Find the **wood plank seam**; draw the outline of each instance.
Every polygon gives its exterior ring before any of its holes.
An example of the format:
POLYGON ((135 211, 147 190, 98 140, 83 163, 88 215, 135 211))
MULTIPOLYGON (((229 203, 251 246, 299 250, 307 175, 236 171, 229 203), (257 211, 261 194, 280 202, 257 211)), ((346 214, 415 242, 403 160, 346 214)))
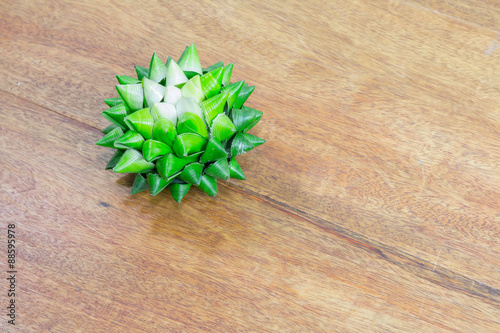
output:
POLYGON ((268 204, 281 211, 294 217, 316 226, 348 242, 368 251, 376 254, 388 262, 397 266, 430 282, 445 288, 460 291, 466 294, 479 297, 499 307, 500 307, 500 290, 437 265, 437 261, 433 263, 423 260, 415 256, 386 245, 349 230, 331 222, 315 216, 263 195, 234 184, 223 183, 221 185, 240 192, 247 196, 264 203, 268 204))

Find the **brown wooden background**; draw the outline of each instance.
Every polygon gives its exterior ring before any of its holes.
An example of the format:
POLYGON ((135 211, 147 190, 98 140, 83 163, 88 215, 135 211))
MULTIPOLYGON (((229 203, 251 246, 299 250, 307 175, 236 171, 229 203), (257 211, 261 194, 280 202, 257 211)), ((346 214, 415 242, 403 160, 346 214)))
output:
MULTIPOLYGON (((16 223, 18 233, 17 332, 251 332, 500 332, 500 9, 498 1, 370 0, 338 1, 213 1, 1 1, 0 6, 0 163, 1 261, 0 307, 6 311, 6 223, 16 223), (133 65, 147 66, 154 50, 164 61, 170 54, 176 59, 190 42, 195 42, 204 67, 220 60, 235 62, 233 80, 243 80, 257 88, 246 104, 264 112, 263 120, 250 132, 268 141, 239 159, 248 180, 220 182, 216 199, 194 189, 179 205, 166 192, 152 198, 148 192, 129 196, 132 178, 103 170, 112 150, 93 145, 107 122, 99 113, 107 107, 101 99, 115 96, 115 74, 134 75, 133 65)), ((0 331, 11 330, 5 315, 0 316, 0 331)))

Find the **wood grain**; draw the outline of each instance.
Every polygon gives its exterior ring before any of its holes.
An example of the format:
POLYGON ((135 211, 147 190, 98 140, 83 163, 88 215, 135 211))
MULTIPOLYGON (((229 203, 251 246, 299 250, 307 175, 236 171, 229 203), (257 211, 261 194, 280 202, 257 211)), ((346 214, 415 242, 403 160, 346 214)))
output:
POLYGON ((491 332, 500 330, 500 173, 500 147, 498 6, 493 3, 421 1, 356 1, 348 2, 195 2, 121 3, 24 1, 0 4, 0 73, 4 79, 0 81, 1 212, 7 221, 17 221, 22 232, 19 258, 21 267, 19 324, 22 332, 110 331, 369 331, 458 331, 491 332), (194 40, 204 66, 222 60, 235 62, 234 78, 258 86, 247 104, 264 112, 264 118, 252 132, 269 142, 239 159, 248 180, 221 182, 215 199, 193 190, 179 206, 166 193, 152 198, 147 192, 129 197, 132 178, 102 171, 111 151, 93 146, 106 122, 99 114, 105 107, 101 99, 114 96, 114 74, 133 75, 133 65, 147 65, 151 52, 177 57, 194 40))

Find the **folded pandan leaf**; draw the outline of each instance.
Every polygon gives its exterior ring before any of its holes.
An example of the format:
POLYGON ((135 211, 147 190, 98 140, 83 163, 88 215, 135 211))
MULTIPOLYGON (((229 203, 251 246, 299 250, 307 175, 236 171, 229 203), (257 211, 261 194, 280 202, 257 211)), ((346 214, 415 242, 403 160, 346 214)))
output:
POLYGON ((152 196, 155 196, 168 186, 171 181, 172 180, 167 180, 163 178, 159 175, 155 173, 148 173, 147 178, 150 190, 152 196))
POLYGON ((103 137, 96 142, 97 145, 105 147, 114 148, 115 148, 114 144, 117 139, 123 135, 123 130, 119 127, 117 127, 110 131, 103 137))
POLYGON ((158 120, 160 118, 166 118, 170 120, 174 125, 174 127, 177 123, 177 111, 175 106, 171 104, 162 102, 160 103, 155 103, 151 109, 150 108, 151 117, 152 115, 154 121, 158 120))
POLYGON ((208 131, 204 121, 196 114, 189 112, 187 112, 182 114, 178 120, 177 129, 178 134, 187 133, 194 133, 198 134, 207 139, 208 139, 208 131))
POLYGON ((234 108, 241 108, 246 101, 255 89, 255 86, 249 86, 245 83, 240 92, 237 99, 236 100, 233 105, 234 108))
MULTIPOLYGON (((167 67, 160 59, 156 54, 154 52, 150 62, 149 71, 147 78, 157 83, 163 80, 166 76, 168 71, 167 67)), ((141 80, 143 79, 142 77, 141 80)))
POLYGON ((118 162, 121 158, 125 151, 126 150, 117 150, 113 156, 111 158, 107 164, 105 168, 105 170, 112 169, 116 166, 118 162))
POLYGON ((201 178, 201 180, 199 186, 201 190, 202 190, 209 195, 213 197, 216 196, 217 192, 217 179, 206 174, 204 174, 201 178))
POLYGON ((205 148, 207 140, 198 134, 192 133, 181 133, 183 134, 178 134, 174 142, 172 147, 176 155, 180 157, 185 157, 192 154, 199 152, 205 148))
POLYGON ((148 106, 151 107, 155 105, 155 103, 158 103, 162 101, 165 95, 166 87, 156 82, 145 77, 142 79, 142 83, 144 92, 144 97, 148 106))
POLYGON ((178 157, 172 153, 168 153, 156 162, 156 166, 158 171, 163 178, 167 179, 180 172, 185 166, 188 162, 187 160, 178 157))
POLYGON ((244 106, 240 109, 233 109, 231 113, 231 118, 235 126, 237 131, 245 133, 256 125, 260 120, 264 112, 258 111, 258 110, 244 106))
POLYGON ((220 141, 213 137, 208 141, 208 142, 204 152, 200 158, 200 163, 206 163, 211 161, 215 161, 222 158, 227 158, 228 155, 225 148, 221 143, 220 141))
POLYGON ((128 114, 127 110, 124 104, 119 104, 114 106, 107 110, 103 111, 102 112, 103 117, 107 119, 118 126, 122 128, 122 130, 126 130, 127 128, 124 119, 128 114))
POLYGON ((172 153, 173 151, 171 147, 159 141, 153 140, 150 139, 145 141, 142 147, 142 150, 144 158, 149 162, 167 154, 168 153, 172 153))
POLYGON ((177 131, 175 126, 173 122, 166 118, 159 118, 154 122, 152 134, 152 139, 162 142, 169 146, 172 146, 175 139, 177 135, 177 131))
POLYGON ((147 178, 142 175, 144 174, 137 173, 132 186, 131 193, 131 195, 139 193, 149 189, 149 186, 147 178))
POLYGON ((179 203, 181 202, 181 201, 188 192, 191 186, 191 184, 187 183, 171 183, 169 186, 170 192, 175 201, 179 203))
POLYGON ((174 105, 175 105, 179 102, 178 101, 182 99, 182 94, 181 89, 173 85, 169 85, 171 86, 166 86, 165 96, 164 98, 164 102, 174 105))
POLYGON ((244 153, 262 144, 265 140, 247 133, 262 118, 262 112, 243 105, 256 87, 246 85, 243 81, 230 83, 235 64, 231 63, 225 66, 223 61, 202 69, 196 47, 192 44, 186 48, 177 62, 168 57, 166 64, 154 53, 151 59, 149 67, 135 66, 137 78, 121 74, 116 77, 119 83, 116 87, 119 96, 103 100, 110 107, 101 114, 112 123, 102 131, 104 135, 96 144, 102 146, 117 149, 105 167, 119 173, 137 173, 130 194, 138 193, 149 189, 152 196, 156 195, 168 187, 173 198, 179 203, 193 185, 210 195, 215 196, 217 192, 217 179, 226 180, 231 177, 242 180, 246 177, 234 157, 244 153))
POLYGON ((143 108, 144 98, 142 84, 139 83, 137 84, 117 85, 116 88, 121 100, 125 103, 129 110, 134 111, 138 110, 143 108))
POLYGON ((253 143, 242 133, 238 132, 232 141, 231 146, 231 156, 235 156, 240 155, 251 150, 255 147, 253 143))
POLYGON ((200 107, 203 112, 205 120, 210 127, 213 119, 219 114, 223 113, 224 109, 228 96, 228 92, 223 92, 206 100, 200 103, 200 107))
POLYGON ((181 68, 179 66, 174 60, 172 60, 168 63, 167 72, 167 77, 166 84, 167 86, 171 85, 178 86, 178 87, 188 81, 188 79, 181 68))
POLYGON ((114 147, 120 149, 128 149, 130 148, 135 149, 140 151, 143 147, 144 139, 140 134, 134 131, 130 130, 125 133, 114 142, 114 147))
POLYGON ((193 113, 197 115, 203 120, 206 122, 205 116, 199 104, 192 98, 183 98, 176 104, 177 116, 179 119, 184 113, 188 112, 193 113))
POLYGON ((263 139, 253 135, 247 133, 243 133, 243 136, 256 147, 266 142, 267 141, 263 139))
POLYGON ((221 88, 224 71, 224 67, 220 67, 209 72, 201 76, 200 80, 202 89, 204 94, 207 98, 213 97, 219 93, 221 88))
POLYGON ((140 152, 134 149, 127 149, 120 159, 117 164, 112 170, 119 173, 140 173, 152 170, 156 166, 152 163, 145 160, 140 152))
POLYGON ((144 108, 137 111, 125 117, 124 120, 129 129, 137 132, 142 135, 146 139, 150 139, 152 136, 153 127, 154 121, 148 108, 144 108))
POLYGON ((228 110, 231 110, 242 89, 244 85, 244 81, 241 81, 227 85, 222 88, 222 91, 228 93, 227 103, 228 107, 228 110))
POLYGON ((138 79, 138 80, 142 81, 142 80, 144 77, 149 78, 149 69, 141 66, 133 66, 135 67, 138 79))
POLYGON ((227 86, 230 82, 231 77, 234 64, 235 63, 231 63, 227 65, 226 65, 224 70, 223 77, 221 82, 223 86, 227 86))
POLYGON ((201 65, 197 51, 193 42, 188 48, 187 46, 184 52, 179 59, 177 63, 184 72, 188 78, 194 77, 197 74, 203 74, 201 65))
POLYGON ((104 99, 104 102, 110 107, 116 106, 117 105, 123 103, 120 97, 116 97, 112 98, 104 99))
POLYGON ((114 129, 118 127, 119 127, 119 126, 115 124, 112 124, 108 126, 102 130, 101 129, 101 133, 106 134, 107 134, 114 129))
POLYGON ((230 173, 230 177, 233 178, 242 180, 246 180, 246 178, 241 168, 234 157, 232 157, 230 163, 229 162, 230 173))
POLYGON ((200 183, 202 175, 203 169, 203 165, 199 163, 192 163, 187 165, 186 165, 178 177, 180 179, 190 184, 198 186, 200 183))
POLYGON ((206 68, 203 68, 203 74, 205 74, 218 68, 223 67, 224 67, 224 62, 222 61, 219 62, 214 64, 206 68))
POLYGON ((226 180, 230 178, 230 169, 229 164, 227 158, 222 158, 212 163, 207 169, 206 167, 205 174, 206 174, 215 178, 226 180))
POLYGON ((183 99, 184 98, 188 98, 192 97, 198 104, 206 99, 202 89, 201 84, 200 76, 198 75, 197 75, 193 77, 182 87, 181 91, 183 99))
POLYGON ((117 81, 122 85, 132 84, 136 84, 141 82, 139 79, 124 75, 116 75, 117 81))
POLYGON ((215 119, 213 120, 211 128, 211 132, 214 137, 221 142, 231 137, 236 131, 235 125, 233 123, 226 114, 222 113, 217 115, 215 119))

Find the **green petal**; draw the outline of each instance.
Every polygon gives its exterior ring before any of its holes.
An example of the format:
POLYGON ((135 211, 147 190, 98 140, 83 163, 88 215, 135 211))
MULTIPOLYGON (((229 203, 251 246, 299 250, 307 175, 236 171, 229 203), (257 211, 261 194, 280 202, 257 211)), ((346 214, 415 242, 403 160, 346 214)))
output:
POLYGON ((165 118, 160 118, 154 122, 152 134, 152 138, 157 141, 163 142, 169 146, 172 146, 175 139, 177 135, 176 127, 169 119, 165 118))
POLYGON ((107 164, 105 168, 105 170, 111 169, 114 168, 124 153, 124 150, 117 150, 113 156, 111 158, 107 164))
POLYGON ((238 96, 238 97, 233 105, 234 108, 236 108, 240 109, 249 97, 254 90, 255 88, 255 86, 249 86, 246 84, 245 83, 241 91, 238 96))
POLYGON ((174 60, 172 60, 168 63, 167 72, 167 76, 166 85, 173 85, 178 86, 183 84, 188 81, 188 80, 182 69, 179 66, 174 60))
POLYGON ((229 166, 230 170, 230 177, 233 178, 243 180, 247 179, 246 178, 241 168, 234 157, 233 157, 230 162, 229 166))
POLYGON ((233 83, 226 86, 222 89, 222 92, 226 92, 228 93, 228 97, 227 102, 229 112, 233 107, 233 106, 239 95, 244 85, 244 81, 238 81, 240 82, 233 83))
POLYGON ((140 80, 137 79, 129 76, 123 75, 116 75, 117 80, 121 85, 134 84, 140 83, 140 80))
POLYGON ((131 148, 138 150, 141 150, 142 147, 144 142, 144 138, 138 133, 134 131, 130 130, 125 133, 119 138, 115 141, 114 146, 116 148, 128 149, 131 148))
POLYGON ((213 163, 205 170, 205 174, 216 178, 225 180, 229 179, 230 175, 230 171, 229 164, 227 158, 222 158, 213 163))
POLYGON ((162 102, 160 103, 156 103, 151 109, 151 114, 153 118, 156 122, 159 118, 165 118, 169 119, 175 126, 177 123, 177 111, 175 106, 171 104, 162 102))
POLYGON ((204 121, 196 114, 190 112, 186 112, 180 116, 177 126, 177 130, 179 134, 186 133, 195 133, 200 135, 208 139, 208 131, 204 121))
POLYGON ((157 83, 164 79, 167 75, 168 69, 167 71, 167 66, 162 62, 155 52, 152 57, 150 62, 148 78, 153 81, 157 83))
POLYGON ((181 89, 175 86, 171 85, 170 85, 166 87, 164 102, 174 105, 178 103, 178 101, 182 99, 182 94, 181 89))
POLYGON ((171 183, 169 186, 170 192, 175 201, 179 203, 181 202, 181 201, 185 196, 188 192, 191 186, 192 185, 188 183, 182 184, 184 183, 171 183))
POLYGON ((223 78, 224 66, 216 69, 201 76, 200 81, 201 79, 201 85, 204 95, 208 98, 212 97, 216 95, 220 92, 222 79, 223 78))
POLYGON ((115 172, 122 173, 140 173, 152 170, 154 168, 154 164, 145 160, 140 152, 133 149, 129 149, 125 151, 122 157, 117 164, 113 169, 115 172))
POLYGON ((176 105, 177 114, 178 120, 184 113, 188 112, 193 113, 199 116, 202 120, 206 122, 204 112, 203 114, 202 110, 197 102, 192 98, 184 98, 179 101, 176 105))
POLYGON ((255 126, 260 120, 264 112, 258 111, 258 110, 244 106, 243 105, 242 109, 233 109, 231 113, 231 118, 238 132, 242 132, 240 131, 246 132, 255 126))
POLYGON ((162 101, 165 95, 166 87, 153 81, 146 78, 143 78, 142 82, 144 93, 144 97, 148 106, 152 107, 155 103, 158 103, 162 101))
POLYGON ((115 106, 114 106, 107 110, 103 111, 101 113, 103 117, 109 120, 120 127, 124 130, 128 129, 127 128, 126 123, 125 125, 124 119, 128 114, 127 110, 124 104, 119 104, 115 106))
POLYGON ((203 69, 203 72, 204 74, 212 71, 219 68, 224 67, 224 62, 222 61, 219 62, 214 64, 208 67, 203 69))
POLYGON ((230 82, 231 77, 234 63, 231 63, 225 66, 222 80, 222 84, 223 86, 227 86, 230 82))
POLYGON ((199 151, 201 152, 194 153, 189 155, 185 157, 182 158, 187 161, 188 165, 190 163, 199 162, 200 158, 200 156, 205 152, 203 151, 199 151))
POLYGON ((147 175, 148 182, 150 190, 152 196, 155 196, 168 186, 171 181, 167 180, 163 178, 159 175, 155 173, 151 173, 147 175))
POLYGON ((259 137, 246 133, 244 133, 245 138, 249 141, 256 147, 266 142, 267 141, 259 137))
POLYGON ((117 84, 116 88, 119 95, 122 100, 131 111, 135 111, 143 108, 144 100, 143 93, 142 84, 138 84, 118 85, 117 84))
POLYGON ((117 139, 123 135, 123 132, 121 128, 117 127, 109 132, 103 137, 96 142, 96 146, 97 145, 105 147, 114 148, 114 143, 117 139))
POLYGON ((221 142, 225 140, 230 138, 236 131, 235 126, 226 114, 221 113, 213 120, 210 132, 211 132, 212 136, 221 142))
POLYGON ((192 77, 197 74, 203 74, 201 65, 197 51, 193 42, 184 52, 180 58, 177 63, 181 69, 185 72, 188 77, 192 77))
POLYGON ((188 162, 184 159, 179 158, 171 153, 167 154, 158 160, 156 164, 156 167, 158 171, 163 178, 167 179, 173 176, 181 171, 188 162))
POLYGON ((197 186, 200 184, 202 172, 203 170, 203 165, 199 163, 192 163, 190 164, 185 166, 184 168, 178 177, 180 179, 186 182, 197 186))
POLYGON ((115 124, 112 124, 108 126, 102 130, 101 129, 101 133, 106 134, 107 134, 114 129, 118 127, 119 127, 119 126, 115 124))
POLYGON ((200 163, 205 163, 211 161, 215 161, 222 158, 227 158, 227 153, 224 146, 222 145, 220 141, 213 137, 212 137, 207 144, 205 151, 203 154, 200 159, 200 163))
POLYGON ((120 97, 116 97, 112 98, 104 99, 104 101, 109 107, 113 107, 114 106, 123 103, 123 102, 120 97))
POLYGON ((200 183, 199 188, 209 195, 213 197, 216 196, 217 192, 217 179, 206 174, 202 176, 200 183))
POLYGON ((146 160, 148 162, 153 160, 160 156, 168 154, 173 152, 171 147, 167 145, 164 143, 154 140, 149 139, 151 140, 146 140, 142 148, 143 155, 146 160))
POLYGON ((205 148, 207 142, 208 141, 201 136, 197 134, 191 133, 178 134, 173 144, 173 149, 175 153, 178 157, 183 157, 199 152, 205 148))
POLYGON ((239 132, 236 135, 232 141, 231 146, 231 154, 233 157, 244 153, 249 151, 255 147, 254 144, 247 139, 244 134, 239 132))
POLYGON ((146 139, 151 139, 154 121, 150 113, 148 108, 144 108, 137 111, 124 118, 125 122, 130 129, 135 131, 142 135, 146 139))
POLYGON ((149 189, 149 185, 147 180, 142 174, 138 173, 135 178, 132 187, 131 191, 131 195, 133 195, 149 189))
POLYGON ((224 92, 217 95, 199 104, 203 112, 205 120, 210 127, 213 119, 219 114, 223 113, 225 104, 228 97, 228 93, 224 92))
POLYGON ((201 101, 205 100, 205 96, 201 87, 200 75, 197 75, 193 77, 181 88, 182 97, 187 98, 191 97, 198 103, 203 102, 201 101))
POLYGON ((141 66, 134 66, 137 74, 138 79, 139 79, 141 82, 144 77, 149 78, 149 69, 141 66))

